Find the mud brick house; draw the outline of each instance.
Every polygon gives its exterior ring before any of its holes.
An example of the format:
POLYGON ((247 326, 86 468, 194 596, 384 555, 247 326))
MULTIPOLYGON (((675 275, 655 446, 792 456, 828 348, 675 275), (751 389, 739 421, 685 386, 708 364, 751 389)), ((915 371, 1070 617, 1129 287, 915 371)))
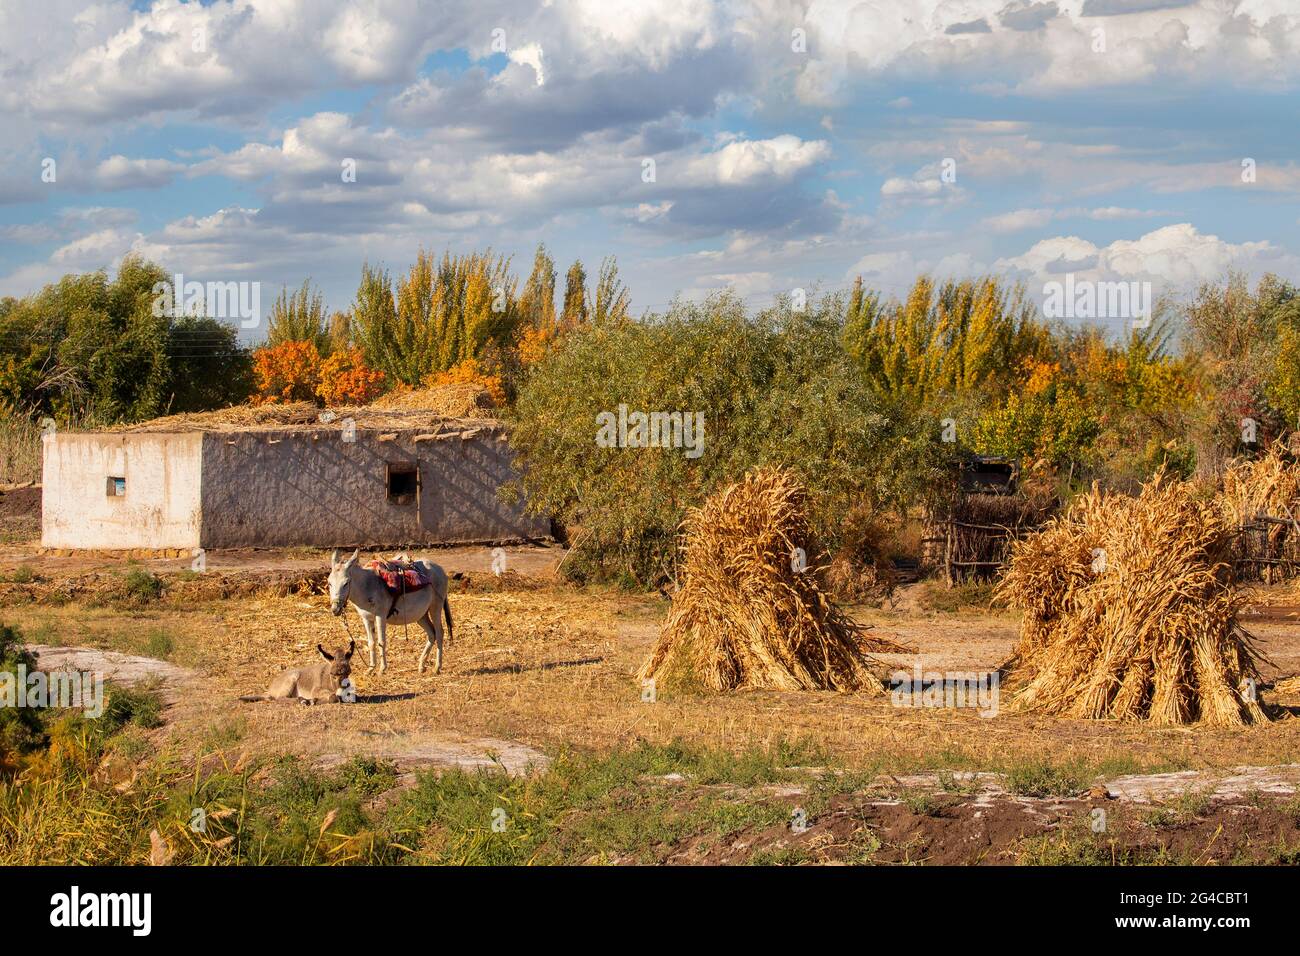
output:
POLYGON ((548 520, 524 514, 522 504, 503 503, 498 488, 516 476, 502 423, 489 419, 451 419, 418 409, 343 408, 327 414, 306 403, 174 416, 110 430, 56 433, 43 438, 42 546, 51 548, 128 550, 351 545, 382 547, 517 541, 549 536, 548 520))

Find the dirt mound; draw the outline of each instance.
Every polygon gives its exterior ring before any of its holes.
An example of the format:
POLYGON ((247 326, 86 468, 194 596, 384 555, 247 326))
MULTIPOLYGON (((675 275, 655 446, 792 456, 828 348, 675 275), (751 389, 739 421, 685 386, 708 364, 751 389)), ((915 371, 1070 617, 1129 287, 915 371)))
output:
POLYGON ((451 575, 453 593, 458 592, 467 592, 534 591, 550 587, 550 582, 541 578, 525 575, 513 570, 507 570, 499 575, 489 572, 472 571, 456 572, 451 575))
POLYGON ((42 500, 42 488, 38 485, 24 485, 0 491, 0 541, 24 541, 37 539, 40 535, 42 500))
POLYGON ((66 670, 101 674, 105 680, 130 685, 160 681, 165 683, 182 684, 194 681, 198 677, 194 671, 162 660, 88 647, 37 645, 27 645, 37 656, 39 670, 47 672, 66 670))

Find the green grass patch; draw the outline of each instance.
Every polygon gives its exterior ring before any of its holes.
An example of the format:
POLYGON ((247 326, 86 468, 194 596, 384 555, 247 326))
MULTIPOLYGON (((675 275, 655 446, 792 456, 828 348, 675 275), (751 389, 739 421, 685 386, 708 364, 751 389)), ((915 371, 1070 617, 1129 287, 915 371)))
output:
POLYGON ((1006 786, 1009 792, 1021 796, 1038 797, 1069 796, 1083 789, 1091 776, 1084 767, 1076 763, 1056 764, 1042 759, 1009 765, 1003 772, 1006 786))
POLYGON ((992 583, 980 581, 961 582, 950 588, 943 581, 936 579, 927 579, 918 585, 916 595, 918 605, 925 610, 935 613, 946 613, 953 614, 962 611, 987 611, 993 608, 994 590, 992 583))
POLYGON ((122 581, 122 589, 126 597, 144 603, 155 601, 160 598, 163 590, 163 583, 160 578, 147 570, 142 568, 133 568, 124 575, 122 581))

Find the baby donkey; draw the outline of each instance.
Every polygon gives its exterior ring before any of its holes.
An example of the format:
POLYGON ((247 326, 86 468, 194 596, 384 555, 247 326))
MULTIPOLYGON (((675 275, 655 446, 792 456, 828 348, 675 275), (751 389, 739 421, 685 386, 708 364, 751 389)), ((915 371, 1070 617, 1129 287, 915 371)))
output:
POLYGON ((297 699, 308 705, 327 703, 355 702, 356 696, 350 677, 351 670, 350 661, 355 648, 355 641, 351 641, 345 653, 341 648, 331 655, 318 643, 317 648, 325 662, 285 671, 273 680, 266 694, 243 696, 239 700, 246 702, 283 699, 297 699))

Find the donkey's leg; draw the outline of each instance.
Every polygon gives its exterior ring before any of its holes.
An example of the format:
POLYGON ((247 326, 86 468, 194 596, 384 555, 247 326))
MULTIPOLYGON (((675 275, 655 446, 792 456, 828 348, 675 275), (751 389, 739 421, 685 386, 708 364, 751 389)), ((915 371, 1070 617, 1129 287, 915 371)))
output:
POLYGON ((437 642, 439 648, 439 652, 436 662, 435 674, 441 669, 441 635, 438 631, 436 623, 431 621, 431 614, 427 613, 417 620, 419 625, 426 635, 426 643, 419 657, 418 668, 419 673, 424 672, 428 654, 437 642))
POLYGON ((372 627, 373 616, 364 613, 358 612, 364 628, 367 642, 369 663, 368 666, 368 671, 374 671, 376 663, 375 656, 375 639, 372 627))
POLYGON ((386 638, 387 622, 386 618, 381 615, 375 615, 375 624, 378 634, 379 658, 379 673, 381 674, 385 672, 387 666, 386 649, 386 638))
POLYGON ((443 599, 437 599, 435 604, 430 604, 429 617, 433 624, 437 638, 437 646, 435 670, 435 674, 440 673, 443 662, 444 625, 441 614, 443 599))

